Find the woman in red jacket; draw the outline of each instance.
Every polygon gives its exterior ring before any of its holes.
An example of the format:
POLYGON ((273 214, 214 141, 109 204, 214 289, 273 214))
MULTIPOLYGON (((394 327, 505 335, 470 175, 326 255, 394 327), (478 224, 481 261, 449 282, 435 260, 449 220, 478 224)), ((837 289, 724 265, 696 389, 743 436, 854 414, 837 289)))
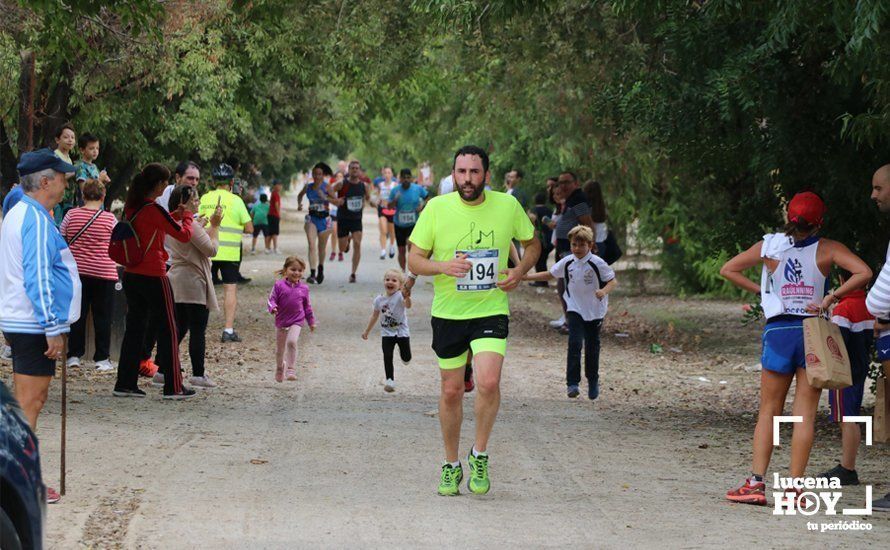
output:
POLYGON ((170 172, 164 165, 154 163, 146 165, 134 179, 128 191, 123 217, 131 221, 144 253, 143 262, 125 269, 123 283, 128 308, 125 333, 122 343, 116 383, 113 394, 120 397, 144 397, 146 393, 138 388, 138 370, 147 326, 160 326, 157 342, 159 354, 173 358, 171 364, 165 368, 164 399, 183 399, 195 395, 194 390, 183 387, 180 368, 173 295, 166 273, 167 254, 163 246, 166 234, 183 243, 190 241, 193 217, 182 205, 168 213, 153 201, 164 192, 170 178, 170 172))

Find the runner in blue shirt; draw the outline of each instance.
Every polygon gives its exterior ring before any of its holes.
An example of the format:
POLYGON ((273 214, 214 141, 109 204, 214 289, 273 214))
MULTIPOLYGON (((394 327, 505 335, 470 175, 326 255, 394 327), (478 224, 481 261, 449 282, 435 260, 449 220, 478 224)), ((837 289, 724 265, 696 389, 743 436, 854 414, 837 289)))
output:
POLYGON ((399 174, 400 185, 391 190, 388 200, 389 209, 395 209, 394 219, 396 243, 398 248, 398 261, 403 272, 406 268, 406 254, 407 242, 416 223, 420 212, 425 204, 424 200, 428 194, 426 189, 413 182, 413 178, 410 169, 404 167, 399 174))

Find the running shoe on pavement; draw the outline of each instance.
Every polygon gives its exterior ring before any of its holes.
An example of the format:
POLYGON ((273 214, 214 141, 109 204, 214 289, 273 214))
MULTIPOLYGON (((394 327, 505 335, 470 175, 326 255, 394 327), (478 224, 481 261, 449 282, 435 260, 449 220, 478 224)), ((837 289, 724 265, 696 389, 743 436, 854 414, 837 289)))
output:
POLYGON ((875 511, 890 512, 890 492, 885 495, 880 499, 872 501, 872 509, 875 511))
POLYGON ((190 379, 190 383, 193 387, 205 389, 211 389, 217 387, 217 384, 213 381, 206 375, 198 377, 193 375, 190 379))
POLYGON ((735 489, 728 491, 726 495, 727 499, 734 502, 757 505, 767 505, 767 501, 765 493, 765 482, 755 482, 752 478, 748 478, 742 485, 735 489))
POLYGON ((559 328, 565 325, 566 324, 566 320, 564 315, 559 318, 551 321, 550 320, 549 325, 553 328, 559 328))
POLYGON ((394 258, 396 254, 396 246, 394 245, 390 245, 389 248, 389 256, 390 258, 394 258))
POLYGON ((69 357, 66 362, 66 366, 70 368, 71 367, 80 367, 81 365, 80 359, 77 357, 69 357))
POLYGON ((158 367, 151 358, 141 361, 140 360, 139 371, 139 375, 145 377, 150 378, 154 376, 158 371, 158 367))
POLYGON ((488 471, 488 464, 489 458, 487 454, 481 454, 478 456, 474 456, 471 450, 468 456, 468 462, 470 473, 468 483, 468 489, 475 494, 486 494, 490 489, 490 481, 488 471))
POLYGON ((317 284, 317 280, 315 276, 310 275, 306 280, 306 283, 309 284, 317 284))
POLYGON ((318 266, 316 280, 318 284, 322 284, 324 279, 324 275, 323 264, 319 264, 318 266))
POLYGON ((449 463, 445 463, 442 467, 440 483, 438 487, 438 494, 444 496, 454 496, 459 495, 459 487, 463 477, 463 471, 460 463, 456 468, 449 463))
POLYGON ((384 249, 382 249, 380 253, 379 259, 381 259, 382 260, 386 258, 387 251, 384 249))
POLYGON ((344 252, 339 252, 338 255, 338 261, 342 262, 344 258, 343 253, 344 252))
POLYGON ((389 393, 394 392, 395 390, 395 384, 393 379, 387 379, 384 386, 384 390, 389 393))
POLYGON ((329 257, 329 261, 334 261, 335 257, 336 257, 336 253, 332 251, 329 257))
POLYGON ((47 487, 46 490, 46 503, 53 504, 59 502, 61 498, 60 494, 53 488, 47 487))
POLYGON ((349 279, 349 283, 356 283, 356 276, 354 273, 350 275, 349 279))
POLYGON ((577 398, 580 394, 580 390, 578 385, 572 385, 567 387, 567 397, 572 399, 577 398))
POLYGON ((856 470, 849 470, 845 468, 840 464, 839 464, 827 472, 820 473, 816 478, 826 478, 830 480, 832 478, 837 478, 842 486, 846 486, 859 485, 858 475, 856 470))
POLYGON ((97 371, 104 372, 116 369, 116 365, 109 359, 98 361, 94 364, 97 371))

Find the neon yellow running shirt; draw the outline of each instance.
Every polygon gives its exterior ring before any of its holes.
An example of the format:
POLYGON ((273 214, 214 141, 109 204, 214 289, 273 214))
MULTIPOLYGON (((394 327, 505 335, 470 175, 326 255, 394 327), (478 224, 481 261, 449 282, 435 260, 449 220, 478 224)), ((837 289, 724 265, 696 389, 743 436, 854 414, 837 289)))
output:
POLYGON ((422 211, 409 239, 412 243, 422 249, 432 251, 431 260, 446 261, 454 257, 458 250, 467 252, 474 267, 466 278, 460 279, 445 275, 437 275, 434 279, 434 298, 431 310, 432 316, 447 319, 459 320, 509 314, 508 295, 493 284, 504 277, 498 273, 507 267, 511 240, 528 241, 534 237, 534 228, 526 213, 515 198, 504 193, 485 190, 482 204, 472 206, 462 202, 458 191, 432 198, 422 211))

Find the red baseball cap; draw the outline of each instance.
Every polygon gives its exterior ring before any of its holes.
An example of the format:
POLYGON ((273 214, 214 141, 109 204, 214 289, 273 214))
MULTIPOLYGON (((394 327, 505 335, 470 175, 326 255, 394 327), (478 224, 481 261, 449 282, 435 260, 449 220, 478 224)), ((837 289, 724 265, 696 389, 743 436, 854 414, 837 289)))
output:
POLYGON ((816 194, 812 192, 803 192, 795 195, 791 200, 788 206, 787 212, 788 220, 793 223, 800 222, 805 222, 811 225, 821 226, 827 209, 822 199, 816 194))

